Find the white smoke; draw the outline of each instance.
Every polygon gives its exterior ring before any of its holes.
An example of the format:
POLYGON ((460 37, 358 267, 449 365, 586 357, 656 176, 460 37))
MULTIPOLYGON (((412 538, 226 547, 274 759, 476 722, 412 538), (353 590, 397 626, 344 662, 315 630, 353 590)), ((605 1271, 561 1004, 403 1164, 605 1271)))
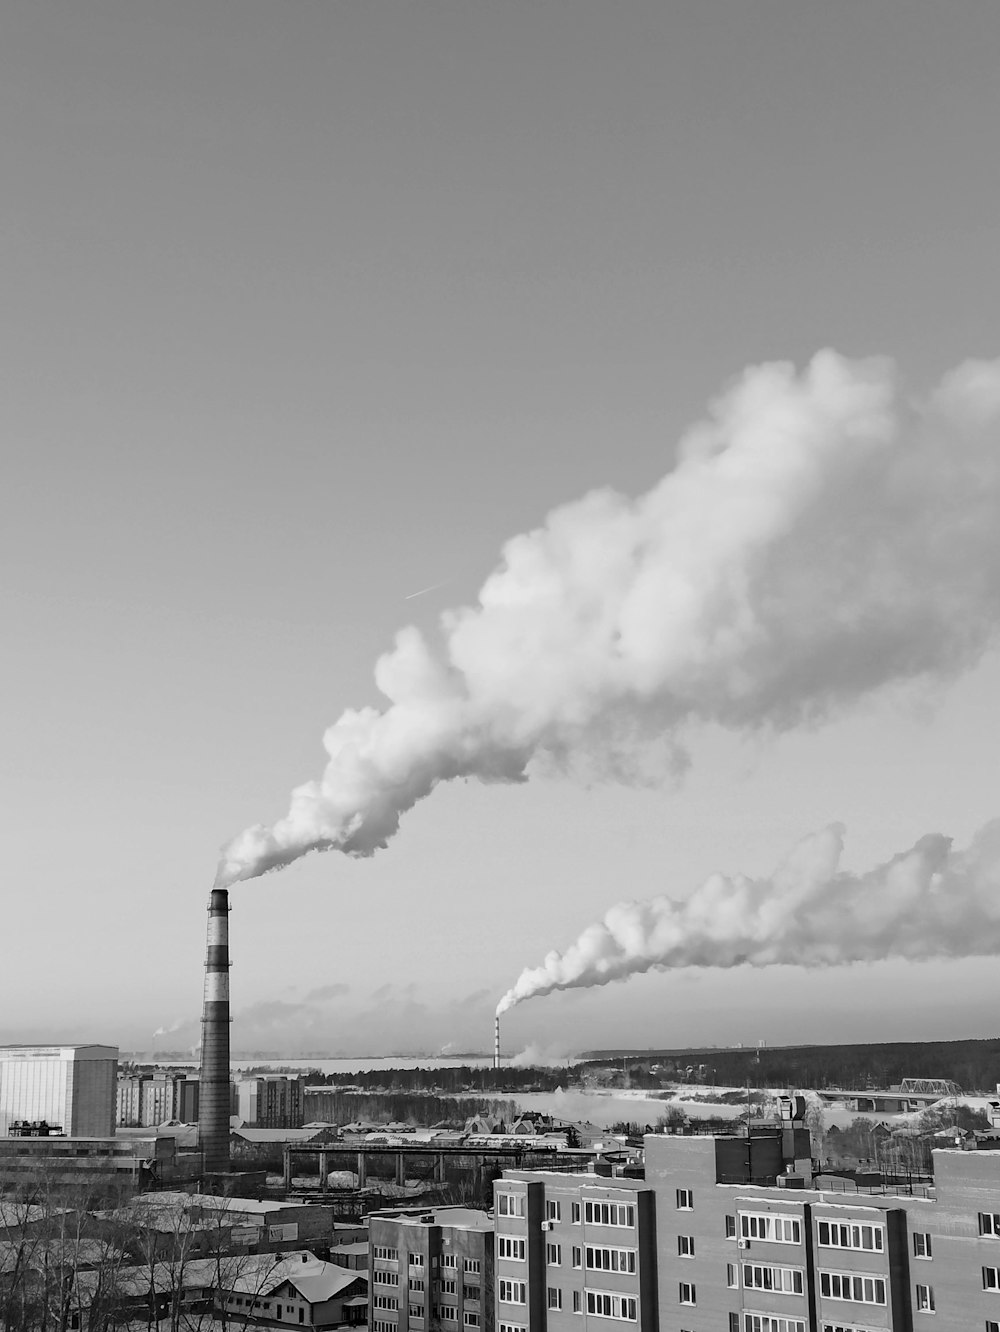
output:
POLYGON ((190 1024, 184 1019, 178 1018, 168 1025, 158 1027, 153 1034, 153 1039, 175 1033, 185 1026, 190 1024))
POLYGON ((921 838, 913 847, 862 876, 842 871, 843 828, 837 824, 802 840, 768 879, 712 875, 685 901, 662 896, 615 905, 563 952, 550 951, 540 966, 526 969, 496 1007, 498 1015, 527 999, 560 990, 602 985, 661 968, 791 965, 822 966, 892 958, 921 959, 989 955, 1000 952, 1000 818, 983 827, 966 851, 953 850, 950 839, 934 833, 921 838))
POLYGON ((996 634, 1000 598, 1000 362, 968 363, 954 370, 920 406, 902 396, 886 361, 850 362, 829 351, 817 355, 801 376, 787 363, 751 368, 670 454, 672 467, 654 489, 634 500, 604 489, 553 511, 540 529, 508 541, 500 566, 481 588, 478 605, 444 613, 437 649, 414 627, 404 629, 376 666, 375 680, 388 706, 346 711, 323 737, 329 760, 323 776, 294 790, 288 814, 272 827, 251 827, 223 848, 217 882, 226 885, 286 865, 310 850, 369 855, 396 833, 401 815, 443 780, 460 777, 509 782, 524 780, 535 756, 573 766, 583 753, 610 775, 627 775, 654 736, 668 760, 682 762, 681 731, 705 719, 731 728, 786 727, 814 719, 892 681, 957 673, 976 660, 996 634))

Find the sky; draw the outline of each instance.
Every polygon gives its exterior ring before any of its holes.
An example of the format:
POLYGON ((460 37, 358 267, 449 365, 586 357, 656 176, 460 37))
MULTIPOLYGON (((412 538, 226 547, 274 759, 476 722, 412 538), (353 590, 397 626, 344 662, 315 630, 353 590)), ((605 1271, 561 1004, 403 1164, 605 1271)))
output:
MULTIPOLYGON (((598 485, 637 495, 676 465, 678 440, 746 367, 779 359, 803 367, 818 350, 891 358, 914 398, 962 361, 999 355, 997 7, 991 0, 826 5, 816 0, 402 2, 94 0, 4 7, 0 22, 2 347, 0 534, 0 833, 5 848, 0 1040, 100 1040, 155 1053, 197 1041, 207 898, 221 845, 249 824, 280 819, 292 788, 323 770, 322 733, 348 706, 382 705, 372 668, 405 624, 432 634, 443 609, 473 604, 505 541, 598 485)), ((845 865, 862 872, 933 832, 967 841, 997 814, 1000 657, 992 646, 971 670, 945 682, 880 690, 806 728, 739 735, 708 724, 688 734, 689 772, 648 785, 534 769, 519 786, 449 783, 404 816, 399 836, 371 859, 319 854, 232 888, 234 1047, 287 1053, 422 1053, 489 1048, 494 1004, 519 975, 622 899, 689 895, 713 871, 767 875, 798 840, 836 821, 847 825, 845 865)), ((996 1035, 1000 988, 992 958, 829 967, 680 968, 524 1002, 505 1018, 504 1046, 565 1053, 590 1048, 996 1035)))

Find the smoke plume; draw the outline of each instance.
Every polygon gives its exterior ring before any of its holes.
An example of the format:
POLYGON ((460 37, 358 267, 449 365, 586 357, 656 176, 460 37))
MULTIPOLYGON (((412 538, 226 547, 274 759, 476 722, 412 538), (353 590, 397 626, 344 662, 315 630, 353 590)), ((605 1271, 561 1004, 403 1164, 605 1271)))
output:
POLYGON ((956 851, 947 837, 932 833, 884 864, 858 876, 841 870, 844 830, 836 824, 802 840, 768 879, 712 875, 685 901, 663 896, 615 905, 562 953, 551 951, 539 967, 526 969, 496 1007, 498 1015, 527 999, 560 990, 606 985, 652 969, 787 965, 822 966, 894 958, 915 960, 988 955, 1000 952, 1000 818, 983 827, 966 851, 956 851))
POLYGON ((787 363, 748 370, 669 454, 670 470, 652 490, 633 500, 603 489, 553 511, 538 530, 512 538, 474 606, 444 613, 437 645, 413 627, 403 629, 374 671, 387 706, 346 711, 325 734, 326 772, 293 792, 289 812, 272 827, 252 826, 223 848, 217 883, 223 886, 283 866, 314 849, 368 856, 396 833, 401 815, 445 779, 520 782, 537 756, 571 768, 582 754, 610 776, 627 776, 652 737, 669 761, 682 762, 685 729, 706 720, 734 729, 784 728, 815 719, 895 680, 949 676, 973 664, 996 634, 1000 594, 1000 362, 964 363, 918 405, 902 394, 886 361, 850 362, 827 350, 799 374, 787 363))

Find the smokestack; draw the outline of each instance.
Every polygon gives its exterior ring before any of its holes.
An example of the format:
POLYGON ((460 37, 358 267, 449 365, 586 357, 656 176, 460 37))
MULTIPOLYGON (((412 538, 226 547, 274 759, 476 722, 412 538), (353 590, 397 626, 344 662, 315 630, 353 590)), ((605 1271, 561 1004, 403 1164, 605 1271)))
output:
POLYGON ((227 1172, 230 1167, 230 1025, 228 919, 229 909, 228 892, 224 889, 213 889, 209 897, 201 1066, 199 1124, 199 1145, 203 1158, 203 1169, 206 1173, 227 1172))
POLYGON ((498 1014, 495 1019, 494 1061, 493 1066, 495 1070, 499 1070, 500 1066, 501 1053, 500 1034, 500 1020, 498 1014))

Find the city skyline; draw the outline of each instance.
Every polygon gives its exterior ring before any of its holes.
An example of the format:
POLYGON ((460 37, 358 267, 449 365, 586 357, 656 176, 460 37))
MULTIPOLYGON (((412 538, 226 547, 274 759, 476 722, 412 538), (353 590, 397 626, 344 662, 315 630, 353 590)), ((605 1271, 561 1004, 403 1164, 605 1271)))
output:
MULTIPOLYGON (((598 486, 638 497, 676 465, 678 442, 748 367, 790 361, 801 372, 821 350, 895 360, 903 409, 924 399, 953 367, 999 353, 994 226, 1000 186, 987 164, 1000 100, 992 58, 1000 17, 986 2, 964 6, 962 21, 921 0, 854 12, 774 0, 755 7, 512 3, 483 11, 456 3, 271 6, 124 5, 97 0, 86 11, 27 9, 8 14, 1 60, 9 196, 0 215, 8 290, 3 349, 10 382, 1 410, 12 466, 5 523, 4 808, 9 936, 32 941, 6 958, 2 1041, 108 1041, 125 1049, 192 1048, 199 1034, 205 906, 220 847, 247 825, 280 820, 292 788, 323 770, 322 734, 347 707, 385 706, 372 672, 407 624, 434 641, 443 610, 473 605, 505 542, 598 486)), ((232 889, 233 1048, 378 1054, 491 1048, 493 1007, 520 975, 623 899, 688 898, 713 873, 765 878, 802 839, 845 824, 844 868, 861 875, 934 833, 965 847, 995 817, 1000 658, 992 645, 968 670, 867 693, 803 727, 735 732, 693 721, 682 737, 691 766, 617 783, 582 760, 569 775, 539 755, 524 784, 445 783, 404 816, 399 834, 370 860, 316 854, 232 889)), ((586 1048, 993 1035, 999 1001, 992 957, 836 967, 653 971, 620 984, 528 1000, 504 1019, 504 1049, 570 1054, 586 1048)))

